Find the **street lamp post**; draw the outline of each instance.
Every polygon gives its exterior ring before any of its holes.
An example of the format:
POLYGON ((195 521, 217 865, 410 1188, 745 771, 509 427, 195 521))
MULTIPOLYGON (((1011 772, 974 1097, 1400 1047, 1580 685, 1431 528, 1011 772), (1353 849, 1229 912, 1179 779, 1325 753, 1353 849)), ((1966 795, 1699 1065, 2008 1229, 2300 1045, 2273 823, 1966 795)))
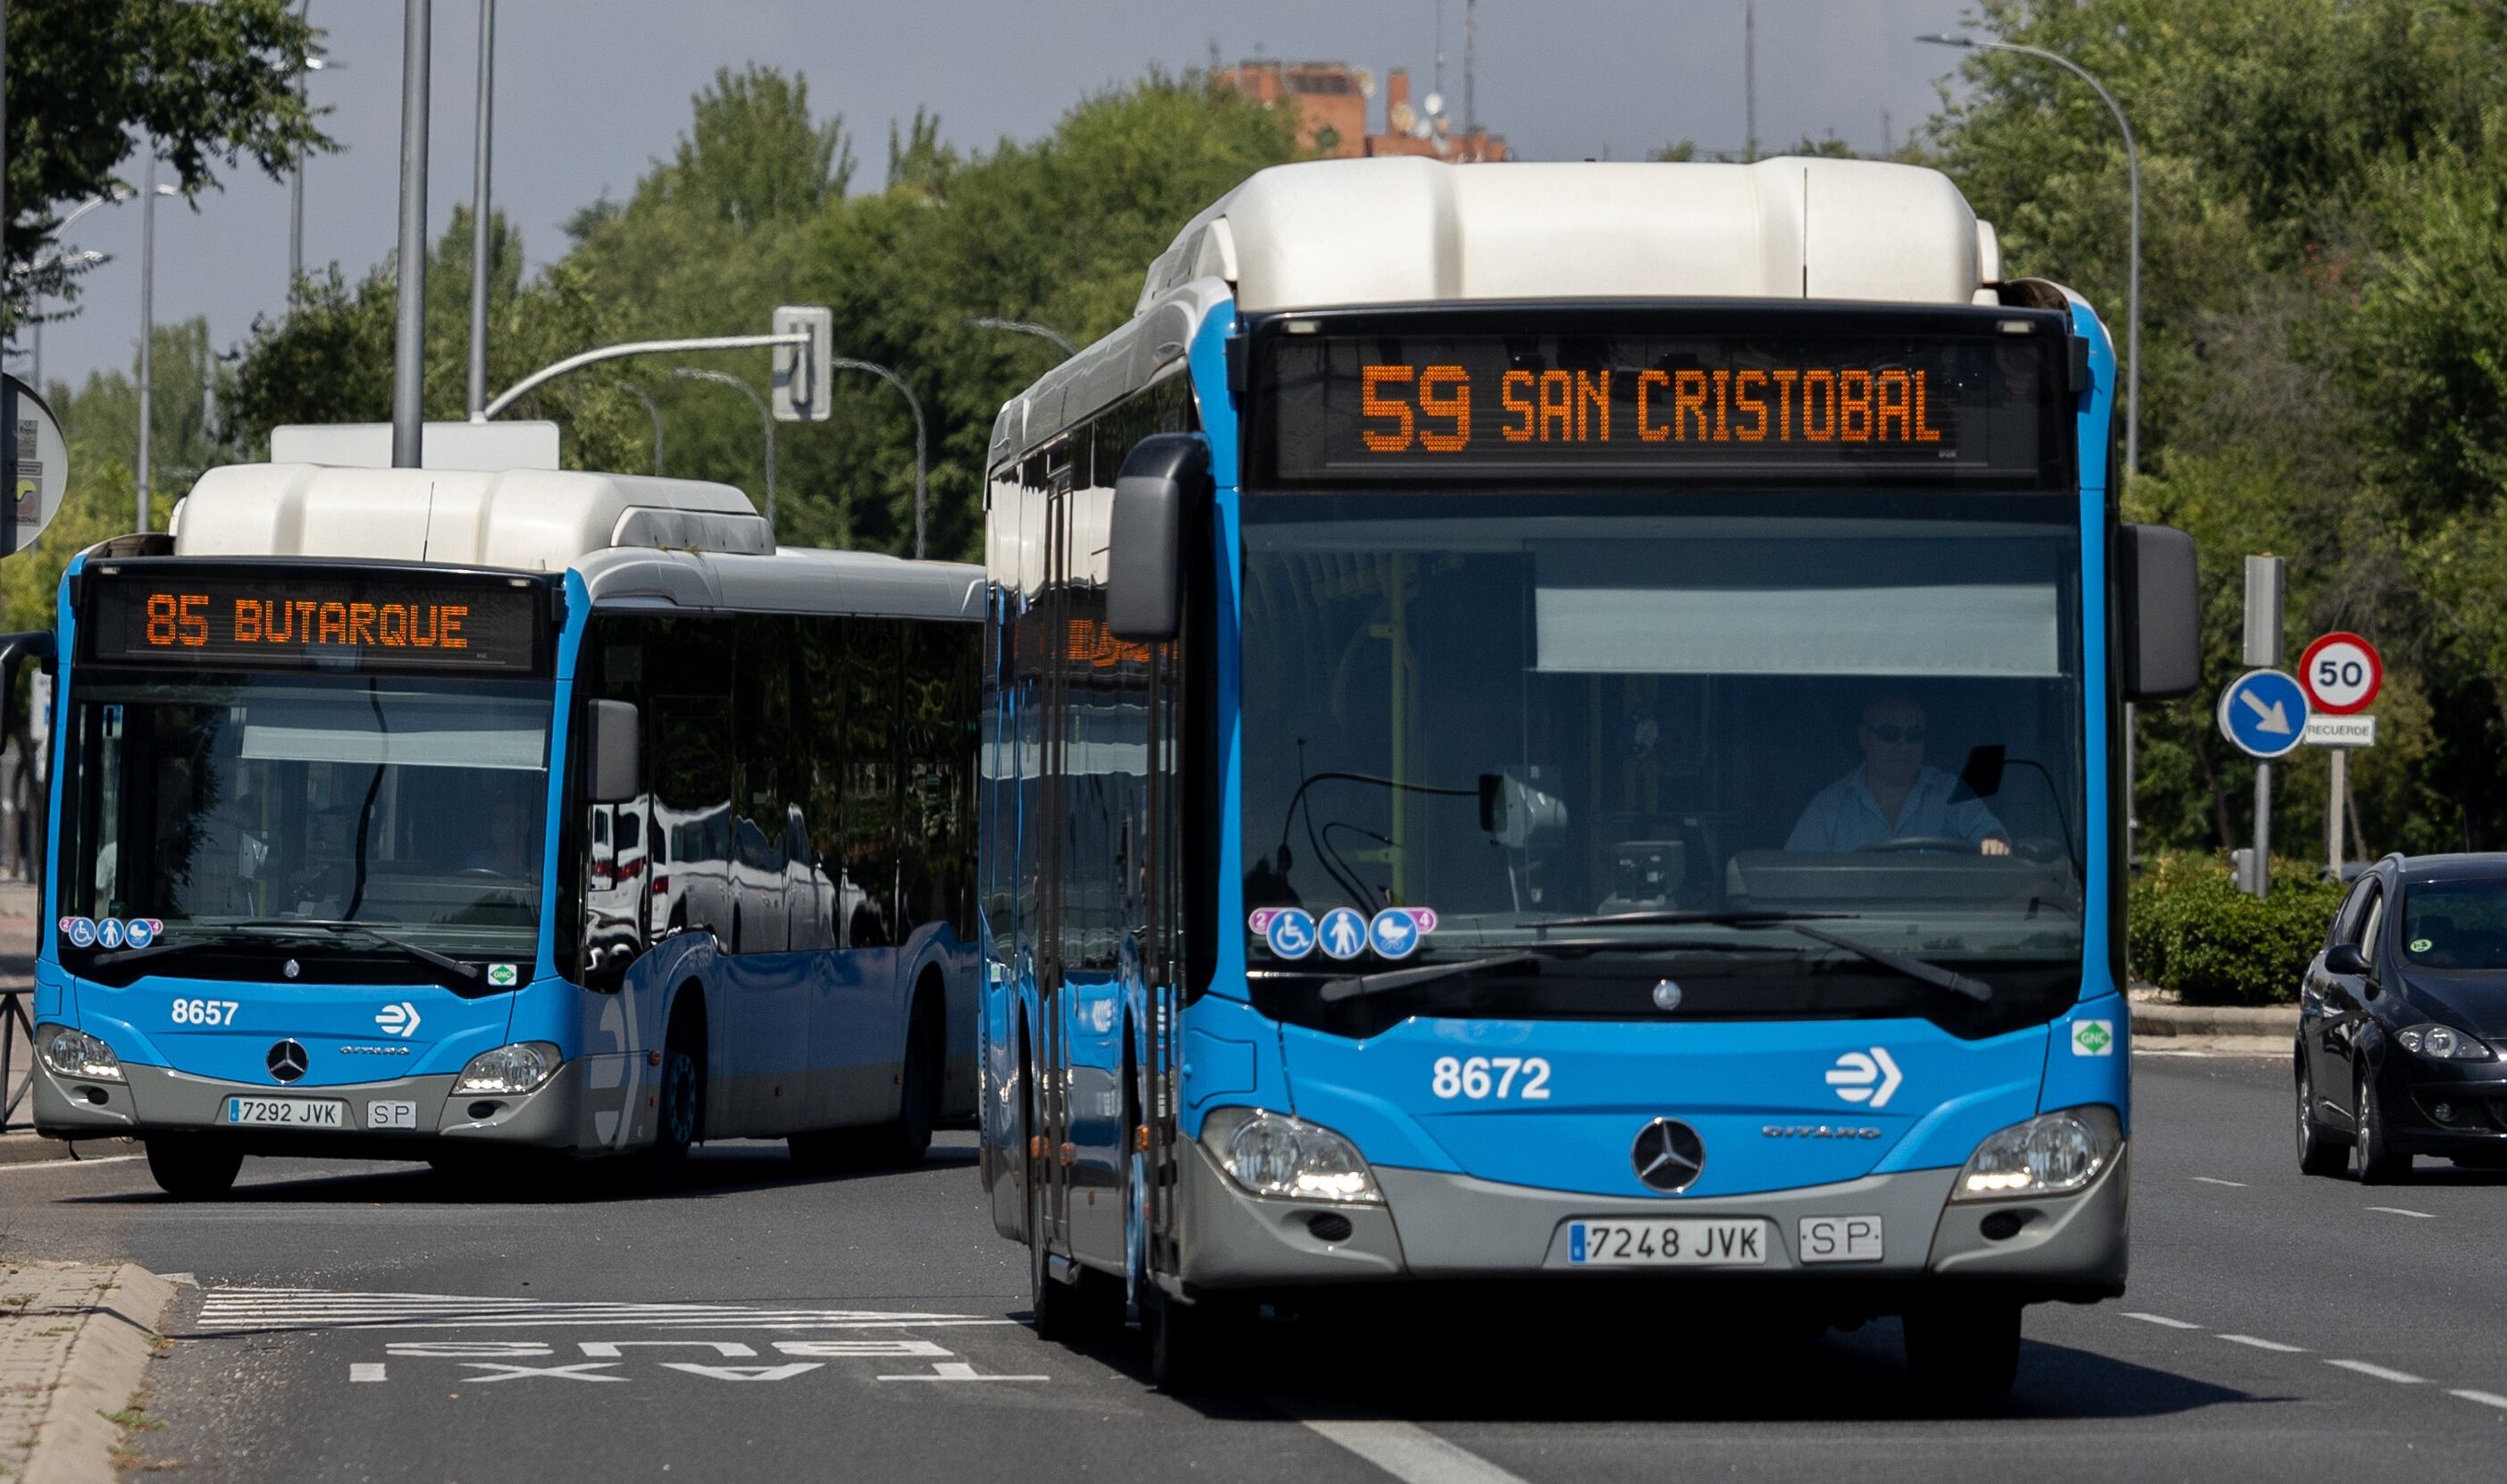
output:
MULTIPOLYGON (((105 260, 106 254, 94 251, 70 252, 55 250, 51 256, 28 270, 29 278, 30 383, 40 392, 43 387, 43 319, 39 313, 45 273, 57 273, 64 282, 72 267, 89 267, 105 260)), ((100 199, 88 204, 102 204, 100 199)))
POLYGON ((139 194, 143 208, 140 309, 141 317, 137 385, 138 419, 135 480, 135 531, 149 531, 152 520, 153 469, 153 306, 155 199, 162 196, 180 198, 180 190, 156 182, 157 155, 153 138, 149 142, 144 190, 139 194))
MULTIPOLYGON (((764 514, 772 540, 776 533, 775 422, 765 399, 746 381, 733 375, 709 368, 677 367, 672 369, 674 377, 686 380, 699 380, 734 387, 747 397, 758 413, 764 437, 764 514)), ((659 473, 659 417, 656 414, 656 472, 659 473)))
POLYGON ((2127 119, 2115 97, 2094 76, 2065 56, 2034 46, 1947 34, 1925 34, 1914 38, 1920 42, 1962 49, 2004 51, 2032 56, 2058 65, 2088 85, 2106 105, 2122 132, 2127 159, 2129 205, 2126 435, 2125 475, 2138 473, 2138 392, 2142 216, 2137 146, 2127 119))
POLYGON ((965 322, 974 327, 1031 335, 1050 341, 1059 346, 1067 356, 1075 354, 1075 345, 1068 337, 1048 326, 1034 322, 990 316, 971 316, 965 322))
MULTIPOLYGON (((853 369, 878 376, 898 390, 909 406, 916 426, 916 463, 914 558, 921 561, 926 555, 926 433, 923 410, 907 383, 896 373, 879 365, 846 357, 833 357, 829 363, 836 368, 853 369)), ((1061 339, 1040 327, 1034 327, 1051 338, 1061 339)))
POLYGON ((636 383, 623 380, 616 380, 613 384, 642 404, 651 419, 653 430, 652 473, 658 477, 664 474, 664 424, 660 410, 650 395, 636 383))
POLYGON ((473 207, 473 245, 467 407, 471 418, 479 421, 487 395, 487 333, 489 305, 490 164, 491 155, 492 44, 494 25, 494 0, 480 0, 473 207))

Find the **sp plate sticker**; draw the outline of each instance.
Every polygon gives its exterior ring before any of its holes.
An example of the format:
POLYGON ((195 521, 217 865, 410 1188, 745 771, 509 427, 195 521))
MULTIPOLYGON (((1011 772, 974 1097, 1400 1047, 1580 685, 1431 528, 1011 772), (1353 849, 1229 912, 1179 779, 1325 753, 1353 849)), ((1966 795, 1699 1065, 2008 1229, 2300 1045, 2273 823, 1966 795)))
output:
POLYGON ((511 963, 498 963, 488 966, 487 979, 490 986, 497 988, 507 988, 515 986, 518 982, 518 970, 516 965, 511 963))
POLYGON ((2112 1020, 2104 1019, 2075 1021, 2072 1028, 2071 1046, 2074 1055, 2089 1057, 2112 1056, 2116 1039, 2112 1020))

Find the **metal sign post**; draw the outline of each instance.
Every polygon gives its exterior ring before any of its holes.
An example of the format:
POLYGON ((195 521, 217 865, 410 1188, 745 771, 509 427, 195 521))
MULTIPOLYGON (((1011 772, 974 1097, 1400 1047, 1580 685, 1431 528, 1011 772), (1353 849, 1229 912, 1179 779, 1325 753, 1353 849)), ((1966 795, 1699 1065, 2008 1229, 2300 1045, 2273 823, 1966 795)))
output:
POLYGON ((2277 710, 2286 701, 2275 693, 2282 687, 2297 689, 2273 669, 2282 663, 2286 578, 2286 559, 2248 555, 2244 562, 2243 664, 2273 672, 2280 685, 2258 690, 2249 684, 2258 678, 2251 674, 2238 680, 2222 698, 2222 727, 2230 739, 2258 759, 2255 786, 2254 845, 2245 889, 2260 899, 2269 894, 2271 760, 2297 745, 2307 708, 2302 694, 2297 703, 2299 728, 2276 727, 2263 715, 2263 702, 2268 702, 2277 710), (2231 728, 2232 699, 2243 694, 2242 706, 2254 707, 2256 715, 2234 718, 2251 727, 2247 737, 2231 728))
POLYGON ((2339 879, 2344 858, 2343 838, 2348 749, 2375 743, 2375 716, 2362 714, 2381 688, 2382 660, 2373 645, 2356 634, 2337 631, 2315 639, 2303 654, 2299 674, 2313 714, 2307 729, 2306 742, 2331 749, 2327 802, 2326 850, 2328 874, 2339 879))

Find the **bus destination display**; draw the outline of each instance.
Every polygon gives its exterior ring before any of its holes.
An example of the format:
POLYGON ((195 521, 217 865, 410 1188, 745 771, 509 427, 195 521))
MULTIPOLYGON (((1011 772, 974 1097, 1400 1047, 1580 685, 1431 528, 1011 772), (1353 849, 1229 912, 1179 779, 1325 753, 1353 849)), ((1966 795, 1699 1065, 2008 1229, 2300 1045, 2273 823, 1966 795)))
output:
POLYGON ((374 669, 528 674, 539 668, 539 610, 544 597, 536 589, 471 583, 415 583, 355 578, 301 578, 279 574, 210 574, 196 572, 161 575, 130 572, 98 577, 85 619, 90 657, 106 661, 142 661, 203 669, 374 669))
POLYGON ((1629 334, 1271 336, 1260 383, 1270 478, 1287 486, 1504 479, 1724 479, 1831 482, 1882 476, 1890 482, 2032 484, 2053 473, 2046 460, 2060 445, 2060 341, 2046 335, 1918 339, 1908 336, 1629 334))

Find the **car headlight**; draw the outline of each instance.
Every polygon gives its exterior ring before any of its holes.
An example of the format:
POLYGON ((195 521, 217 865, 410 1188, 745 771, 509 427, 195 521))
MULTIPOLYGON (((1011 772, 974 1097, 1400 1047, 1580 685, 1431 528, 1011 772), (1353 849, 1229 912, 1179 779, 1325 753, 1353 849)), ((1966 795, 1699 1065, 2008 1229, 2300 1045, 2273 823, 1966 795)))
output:
POLYGON ((2395 1033, 2395 1038, 2407 1051, 2435 1060, 2486 1061, 2494 1059, 2494 1052, 2481 1039, 2444 1025, 2424 1024, 2404 1029, 2395 1033))
POLYGON ((35 1036, 43 1063, 57 1076, 96 1081, 124 1082, 126 1078, 116 1054, 103 1040, 62 1025, 48 1025, 37 1027, 35 1036))
POLYGON ((1253 1195, 1331 1202, 1381 1204, 1383 1197, 1364 1159, 1349 1140, 1329 1129, 1285 1114, 1255 1108, 1232 1107, 1216 1110, 1205 1121, 1201 1139, 1232 1180, 1253 1195))
POLYGON ((500 1046, 474 1057, 463 1069, 453 1088, 455 1095, 491 1094, 517 1095, 532 1092, 544 1084, 562 1065, 562 1050, 556 1045, 543 1042, 524 1042, 500 1046))
POLYGON ((2037 1197, 2069 1193, 2086 1187, 2115 1160, 2124 1142, 2116 1111, 2104 1105, 2087 1105, 2043 1114, 1993 1134, 1980 1144, 1959 1176, 1950 1198, 1955 1202, 2037 1197))

